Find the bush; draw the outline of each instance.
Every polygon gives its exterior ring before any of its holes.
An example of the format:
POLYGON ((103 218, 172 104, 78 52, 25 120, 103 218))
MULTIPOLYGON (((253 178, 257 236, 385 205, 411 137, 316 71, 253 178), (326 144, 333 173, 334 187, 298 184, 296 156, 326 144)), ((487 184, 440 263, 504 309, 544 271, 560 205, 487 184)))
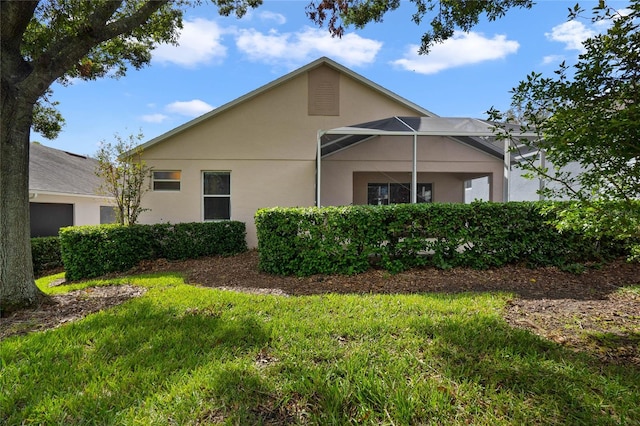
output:
POLYGON ((100 276, 107 273, 125 271, 137 265, 140 261, 159 258, 167 258, 171 260, 193 258, 204 256, 235 254, 246 250, 245 225, 240 222, 206 222, 196 223, 122 226, 118 225, 81 226, 63 228, 60 232, 60 244, 67 280, 75 280, 100 276))
POLYGON ((223 222, 186 223, 154 225, 154 231, 160 234, 158 238, 159 248, 159 256, 172 260, 179 260, 196 258, 205 256, 234 254, 246 251, 246 228, 244 223, 233 221, 225 221, 223 222))
POLYGON ((312 208, 275 208, 259 210, 256 214, 260 268, 266 272, 289 275, 329 274, 333 273, 350 274, 362 272, 375 263, 394 273, 415 266, 429 265, 444 269, 458 266, 482 269, 514 263, 525 263, 532 266, 551 265, 559 266, 592 260, 600 260, 621 254, 623 244, 610 238, 591 238, 574 231, 559 232, 555 227, 554 210, 546 208, 547 203, 520 202, 504 203, 477 203, 468 204, 403 204, 384 206, 359 206, 312 208))
POLYGON ((31 246, 34 275, 39 276, 42 272, 63 266, 62 262, 60 246, 60 242, 58 237, 52 236, 54 237, 39 237, 31 239, 31 246))
POLYGON ((604 236, 622 241, 626 244, 630 261, 640 261, 640 200, 635 199, 625 200, 600 200, 576 201, 555 206, 551 206, 553 211, 557 218, 558 228, 562 230, 578 231, 585 235, 598 238, 604 236))

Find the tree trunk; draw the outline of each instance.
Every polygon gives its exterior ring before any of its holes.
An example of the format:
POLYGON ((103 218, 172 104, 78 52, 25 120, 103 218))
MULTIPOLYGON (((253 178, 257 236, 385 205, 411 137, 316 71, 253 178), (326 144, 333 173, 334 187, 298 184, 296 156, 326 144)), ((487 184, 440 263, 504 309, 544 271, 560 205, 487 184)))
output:
MULTIPOLYGON (((81 16, 65 19, 64 3, 42 6, 53 14, 49 22, 38 21, 52 33, 44 45, 27 54, 22 48, 43 39, 25 43, 25 37, 33 36, 27 29, 39 4, 41 0, 0 1, 0 13, 2 20, 0 27, 0 96, 1 100, 0 135, 0 316, 4 311, 34 305, 43 295, 34 283, 30 242, 29 199, 29 141, 35 103, 45 94, 53 82, 75 67, 90 51, 108 40, 121 36, 137 38, 133 31, 141 26, 149 24, 149 31, 158 32, 156 37, 142 37, 142 43, 172 39, 172 29, 179 25, 181 15, 175 10, 164 10, 163 25, 170 25, 165 31, 149 23, 149 18, 164 7, 170 0, 127 2, 138 4, 130 14, 121 15, 118 9, 128 10, 123 1, 96 2, 86 16, 81 16), (67 26, 77 27, 73 32, 67 26)), ((115 62, 105 59, 107 67, 116 67, 130 60, 138 67, 146 62, 137 54, 125 51, 105 53, 107 59, 114 55, 115 62)))
POLYGON ((0 317, 8 311, 34 305, 44 296, 34 283, 30 236, 29 203, 29 139, 33 108, 33 104, 21 98, 19 91, 3 84, 1 97, 0 140, 0 317))

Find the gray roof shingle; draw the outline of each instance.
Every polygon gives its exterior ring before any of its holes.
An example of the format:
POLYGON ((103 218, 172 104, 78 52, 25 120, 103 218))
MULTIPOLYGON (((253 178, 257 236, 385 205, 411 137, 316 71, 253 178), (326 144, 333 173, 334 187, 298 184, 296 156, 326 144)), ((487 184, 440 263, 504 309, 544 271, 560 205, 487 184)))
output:
POLYGON ((98 189, 102 180, 95 173, 98 162, 92 158, 44 146, 38 143, 30 143, 29 179, 29 192, 48 192, 78 195, 99 196, 98 189))

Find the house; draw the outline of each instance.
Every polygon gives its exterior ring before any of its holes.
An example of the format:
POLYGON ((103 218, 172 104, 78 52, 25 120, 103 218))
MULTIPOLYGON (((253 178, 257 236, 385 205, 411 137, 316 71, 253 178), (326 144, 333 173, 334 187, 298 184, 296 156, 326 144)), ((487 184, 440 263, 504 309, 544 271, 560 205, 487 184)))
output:
MULTIPOLYGON (((536 177, 532 178, 526 177, 527 171, 517 166, 514 161, 511 169, 508 189, 509 193, 508 201, 540 201, 546 198, 538 192, 544 188, 556 190, 564 187, 561 183, 546 179, 536 177)), ((476 200, 481 200, 485 201, 489 200, 489 194, 490 184, 487 177, 482 177, 465 182, 465 202, 469 203, 476 200)), ((581 173, 585 169, 577 162, 572 162, 562 168, 562 173, 568 173, 574 177, 581 173)), ((535 164, 540 166, 540 153, 532 150, 530 155, 535 155, 535 164)), ((546 161, 542 167, 546 167, 552 172, 554 167, 550 162, 546 161)), ((552 200, 569 200, 569 196, 556 197, 552 200)), ((519 158, 515 158, 516 163, 519 158)))
MULTIPOLYGON (((538 192, 542 185, 550 185, 550 183, 541 180, 537 178, 531 179, 524 177, 526 172, 521 169, 514 166, 511 171, 511 176, 509 188, 509 201, 540 201, 542 197, 538 192)), ((490 184, 487 177, 470 180, 465 183, 465 202, 468 203, 478 200, 486 201, 489 200, 489 192, 490 184)))
POLYGON ((31 237, 53 236, 58 234, 59 229, 66 226, 99 224, 114 222, 115 214, 109 198, 99 194, 100 179, 95 173, 98 161, 88 157, 55 149, 33 142, 30 146, 29 179, 29 190, 31 237))
POLYGON ((488 177, 490 201, 502 201, 508 177, 503 150, 486 140, 493 136, 490 123, 468 118, 445 118, 401 97, 328 58, 321 58, 272 82, 143 144, 142 159, 152 168, 151 189, 142 202, 148 210, 140 216, 141 223, 205 221, 230 219, 245 222, 247 226, 247 242, 250 247, 257 246, 254 215, 258 208, 324 205, 379 204, 406 202, 464 202, 466 180, 488 177))

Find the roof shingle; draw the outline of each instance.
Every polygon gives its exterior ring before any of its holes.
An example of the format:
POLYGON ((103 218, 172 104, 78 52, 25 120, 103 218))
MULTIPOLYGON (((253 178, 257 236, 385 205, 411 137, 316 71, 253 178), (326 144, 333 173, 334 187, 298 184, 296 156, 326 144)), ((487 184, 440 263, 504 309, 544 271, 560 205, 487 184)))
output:
POLYGON ((95 173, 99 162, 92 158, 55 149, 36 143, 30 143, 29 179, 29 192, 46 192, 79 195, 99 196, 98 189, 102 181, 95 173))

